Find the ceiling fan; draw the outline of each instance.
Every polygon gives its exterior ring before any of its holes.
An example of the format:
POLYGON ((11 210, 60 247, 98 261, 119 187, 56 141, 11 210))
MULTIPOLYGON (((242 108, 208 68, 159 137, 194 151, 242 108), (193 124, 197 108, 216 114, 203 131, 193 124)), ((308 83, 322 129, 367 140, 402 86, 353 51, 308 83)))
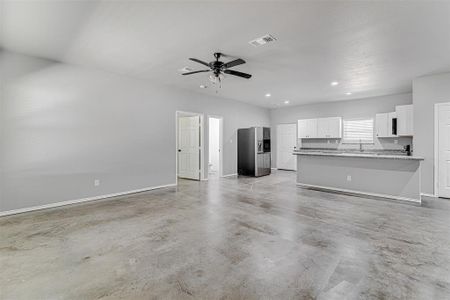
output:
POLYGON ((214 83, 221 82, 225 74, 233 75, 236 76, 248 79, 252 77, 252 75, 245 73, 228 69, 245 63, 245 61, 239 58, 232 61, 226 63, 219 61, 220 57, 225 55, 221 53, 213 53, 216 60, 208 63, 194 58, 188 58, 195 62, 199 63, 208 67, 209 69, 194 71, 181 74, 184 75, 189 75, 197 73, 212 72, 210 76, 210 80, 214 83))

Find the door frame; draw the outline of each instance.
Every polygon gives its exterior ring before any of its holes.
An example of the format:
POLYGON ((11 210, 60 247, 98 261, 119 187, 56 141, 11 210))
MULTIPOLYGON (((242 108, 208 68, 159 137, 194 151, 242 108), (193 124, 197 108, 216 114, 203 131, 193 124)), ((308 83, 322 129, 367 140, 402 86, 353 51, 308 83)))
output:
MULTIPOLYGON (((298 139, 299 141, 298 134, 298 123, 296 122, 292 122, 294 123, 280 123, 276 124, 276 129, 275 127, 276 135, 276 141, 275 139, 276 147, 276 162, 277 164, 276 169, 279 170, 284 170, 286 169, 279 169, 278 166, 279 160, 278 162, 279 151, 278 147, 279 141, 278 130, 278 126, 281 125, 295 125, 296 129, 295 135, 296 141, 296 146, 298 149, 298 139)), ((293 170, 285 170, 288 171, 292 171, 297 172, 297 166, 295 166, 295 169, 293 170)), ((296 159, 296 163, 297 165, 297 157, 296 159)))
POLYGON ((434 169, 434 191, 433 196, 435 197, 439 197, 439 117, 440 107, 443 106, 450 105, 450 102, 444 102, 435 104, 434 115, 434 169))
POLYGON ((178 186, 178 151, 179 129, 179 117, 200 116, 200 160, 199 158, 200 164, 200 181, 205 180, 204 173, 204 160, 205 156, 204 151, 204 114, 196 112, 192 112, 176 110, 175 115, 175 132, 176 130, 175 139, 175 181, 178 186))
MULTIPOLYGON (((223 177, 223 116, 219 115, 215 115, 211 114, 212 115, 208 115, 208 153, 206 161, 209 163, 209 119, 212 118, 219 119, 219 151, 220 149, 219 156, 219 177, 223 177)), ((209 164, 207 164, 206 180, 208 180, 209 176, 209 164)))

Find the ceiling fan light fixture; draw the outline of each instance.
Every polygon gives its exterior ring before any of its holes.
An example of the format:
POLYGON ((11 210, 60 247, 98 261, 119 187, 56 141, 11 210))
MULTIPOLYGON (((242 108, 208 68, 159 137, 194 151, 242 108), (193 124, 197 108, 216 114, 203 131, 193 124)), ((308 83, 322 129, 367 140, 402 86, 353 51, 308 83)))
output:
POLYGON ((214 84, 220 83, 224 78, 225 76, 221 73, 217 75, 216 74, 212 74, 209 76, 209 80, 214 84))

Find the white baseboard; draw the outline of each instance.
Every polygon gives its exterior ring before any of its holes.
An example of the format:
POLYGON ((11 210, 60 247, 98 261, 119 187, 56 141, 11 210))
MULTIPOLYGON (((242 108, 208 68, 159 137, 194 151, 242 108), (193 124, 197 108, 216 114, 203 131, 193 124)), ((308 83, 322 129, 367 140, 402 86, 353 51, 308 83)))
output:
POLYGON ((420 195, 421 197, 425 197, 435 199, 439 198, 438 196, 433 194, 421 193, 420 195))
POLYGON ((433 194, 423 193, 421 193, 421 196, 432 198, 438 198, 438 196, 433 194))
POLYGON ((297 182, 297 185, 301 187, 312 189, 329 192, 332 192, 348 194, 358 196, 366 196, 376 198, 385 199, 389 199, 404 202, 412 203, 417 204, 421 204, 421 200, 420 199, 416 199, 398 196, 383 194, 379 194, 375 193, 358 191, 354 190, 343 189, 331 187, 327 187, 300 183, 297 182))
POLYGON ((231 174, 224 175, 221 177, 230 177, 239 175, 236 173, 231 174))
POLYGON ((40 210, 58 207, 85 202, 92 201, 109 198, 120 196, 137 193, 148 191, 156 189, 171 187, 176 186, 176 183, 173 184, 163 185, 160 186, 150 187, 122 192, 115 193, 84 198, 80 199, 70 200, 59 202, 42 205, 6 211, 0 212, 0 217, 11 215, 40 210))

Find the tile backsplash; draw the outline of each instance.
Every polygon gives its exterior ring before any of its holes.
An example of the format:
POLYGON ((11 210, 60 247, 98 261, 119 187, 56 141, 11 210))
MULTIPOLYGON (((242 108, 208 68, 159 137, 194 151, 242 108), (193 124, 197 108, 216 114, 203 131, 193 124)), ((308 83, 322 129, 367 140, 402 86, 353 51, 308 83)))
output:
MULTIPOLYGON (((359 149, 360 145, 358 144, 353 144, 343 143, 341 139, 298 139, 298 144, 297 142, 299 148, 313 148, 334 149, 338 150, 349 149, 359 149)), ((375 138, 374 143, 372 144, 363 144, 362 146, 364 150, 402 150, 405 145, 411 145, 411 149, 413 149, 412 141, 412 137, 394 137, 390 138, 375 138)))

